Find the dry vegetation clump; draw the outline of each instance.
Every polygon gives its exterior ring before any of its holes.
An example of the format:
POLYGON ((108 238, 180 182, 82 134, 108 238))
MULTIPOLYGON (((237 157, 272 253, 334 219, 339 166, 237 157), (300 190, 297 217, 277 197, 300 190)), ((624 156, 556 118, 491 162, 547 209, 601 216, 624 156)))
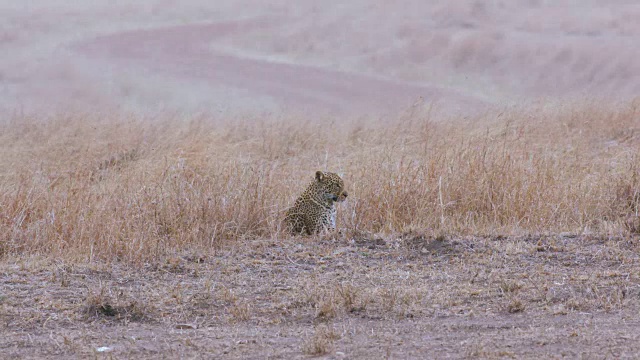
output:
POLYGON ((313 335, 307 339, 303 345, 303 353, 314 356, 324 355, 332 351, 334 347, 334 342, 341 338, 334 330, 330 328, 325 325, 320 325, 315 328, 313 335))
POLYGON ((638 101, 617 106, 599 103, 565 106, 536 106, 462 120, 440 119, 412 110, 389 121, 304 122, 299 119, 213 119, 202 116, 188 119, 59 115, 48 118, 18 117, 0 124, 0 252, 5 258, 27 253, 46 254, 71 260, 143 261, 185 248, 217 248, 222 244, 244 239, 282 237, 281 222, 283 213, 312 177, 315 169, 341 172, 351 196, 338 210, 338 228, 349 233, 397 234, 417 229, 429 235, 509 234, 560 232, 611 234, 638 231, 637 220, 640 158, 638 101))
POLYGON ((98 291, 90 292, 86 298, 83 310, 84 315, 89 319, 110 319, 127 322, 132 321, 141 321, 152 318, 148 316, 151 311, 149 304, 141 304, 138 300, 124 296, 124 294, 111 295, 109 290, 102 288, 98 291))

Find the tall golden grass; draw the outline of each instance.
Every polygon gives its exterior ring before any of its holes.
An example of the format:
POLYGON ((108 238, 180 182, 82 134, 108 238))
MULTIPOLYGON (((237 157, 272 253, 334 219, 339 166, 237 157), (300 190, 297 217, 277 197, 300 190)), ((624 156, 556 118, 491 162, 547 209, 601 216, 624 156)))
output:
POLYGON ((435 119, 427 112, 411 109, 391 120, 305 121, 298 118, 237 118, 222 120, 203 116, 184 119, 168 115, 163 118, 117 117, 76 114, 40 118, 18 117, 0 124, 0 255, 7 258, 24 254, 38 254, 80 261, 107 260, 138 262, 187 248, 211 248, 229 242, 252 238, 277 238, 285 236, 280 225, 284 211, 313 178, 316 169, 342 173, 351 198, 338 206, 338 228, 346 235, 368 232, 391 235, 414 229, 435 234, 468 235, 560 232, 618 234, 628 232, 628 219, 636 213, 638 203, 640 134, 639 101, 615 106, 596 102, 561 106, 539 105, 479 116, 474 119, 435 119))

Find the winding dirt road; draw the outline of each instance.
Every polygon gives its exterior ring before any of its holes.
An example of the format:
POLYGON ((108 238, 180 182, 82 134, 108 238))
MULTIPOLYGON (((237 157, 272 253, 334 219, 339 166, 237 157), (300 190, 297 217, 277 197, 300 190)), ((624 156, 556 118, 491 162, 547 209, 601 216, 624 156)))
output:
POLYGON ((169 111, 233 115, 294 112, 367 116, 394 114, 415 103, 419 96, 446 112, 478 113, 481 108, 550 100, 560 101, 589 98, 620 102, 635 98, 640 92, 639 3, 590 0, 579 6, 568 0, 549 3, 537 1, 485 2, 461 0, 438 2, 411 0, 403 2, 354 0, 320 4, 316 1, 268 2, 253 0, 205 1, 143 0, 118 4, 105 0, 74 2, 59 0, 35 0, 27 2, 0 1, 3 18, 0 28, 0 116, 13 113, 102 112, 109 114, 120 111, 148 114, 169 111))
POLYGON ((122 32, 79 43, 73 48, 90 59, 99 59, 111 62, 123 62, 152 73, 184 79, 195 79, 219 86, 241 89, 255 95, 268 97, 284 108, 299 111, 348 114, 378 114, 393 113, 403 110, 421 98, 428 102, 432 102, 456 113, 479 109, 485 106, 481 101, 442 87, 416 84, 352 73, 343 72, 317 67, 272 61, 265 58, 251 58, 215 50, 215 39, 251 28, 269 26, 268 20, 256 20, 245 22, 232 22, 176 26, 157 29, 122 32))

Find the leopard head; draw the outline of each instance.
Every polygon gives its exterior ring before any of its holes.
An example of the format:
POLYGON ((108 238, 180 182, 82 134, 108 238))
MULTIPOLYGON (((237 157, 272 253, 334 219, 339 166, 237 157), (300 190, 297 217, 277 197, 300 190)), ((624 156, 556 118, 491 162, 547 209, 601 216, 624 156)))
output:
POLYGON ((336 173, 317 171, 315 175, 315 184, 321 198, 329 203, 344 201, 349 194, 344 189, 344 183, 340 176, 336 173))

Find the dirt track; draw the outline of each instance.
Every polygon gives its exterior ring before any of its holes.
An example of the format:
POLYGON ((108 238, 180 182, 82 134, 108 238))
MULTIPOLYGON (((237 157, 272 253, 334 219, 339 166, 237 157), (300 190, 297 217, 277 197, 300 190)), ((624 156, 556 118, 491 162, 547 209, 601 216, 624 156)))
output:
POLYGON ((290 63, 271 61, 267 58, 250 58, 214 50, 215 39, 228 35, 241 33, 247 29, 268 28, 273 21, 255 20, 254 21, 191 25, 128 32, 102 37, 76 46, 80 53, 110 63, 120 63, 138 67, 143 70, 184 79, 191 79, 247 91, 254 96, 267 96, 288 109, 327 113, 352 114, 396 112, 408 107, 420 99, 435 103, 456 113, 478 111, 487 106, 481 101, 441 87, 407 83, 407 82, 290 63))
POLYGON ((638 95, 640 73, 637 40, 640 29, 635 20, 640 12, 638 4, 589 0, 579 7, 568 1, 552 3, 522 0, 505 3, 481 3, 463 0, 440 3, 407 0, 400 9, 395 2, 371 3, 359 0, 318 6, 314 1, 267 4, 253 0, 208 2, 193 0, 177 6, 168 0, 145 0, 128 5, 115 5, 102 0, 80 3, 35 1, 29 6, 8 2, 0 6, 7 19, 0 29, 0 44, 6 56, 0 59, 0 112, 51 110, 66 111, 133 111, 145 113, 174 110, 192 112, 204 111, 227 114, 306 112, 364 116, 398 112, 422 97, 446 111, 476 113, 486 105, 512 104, 544 97, 563 98, 604 97, 619 100, 638 95))

